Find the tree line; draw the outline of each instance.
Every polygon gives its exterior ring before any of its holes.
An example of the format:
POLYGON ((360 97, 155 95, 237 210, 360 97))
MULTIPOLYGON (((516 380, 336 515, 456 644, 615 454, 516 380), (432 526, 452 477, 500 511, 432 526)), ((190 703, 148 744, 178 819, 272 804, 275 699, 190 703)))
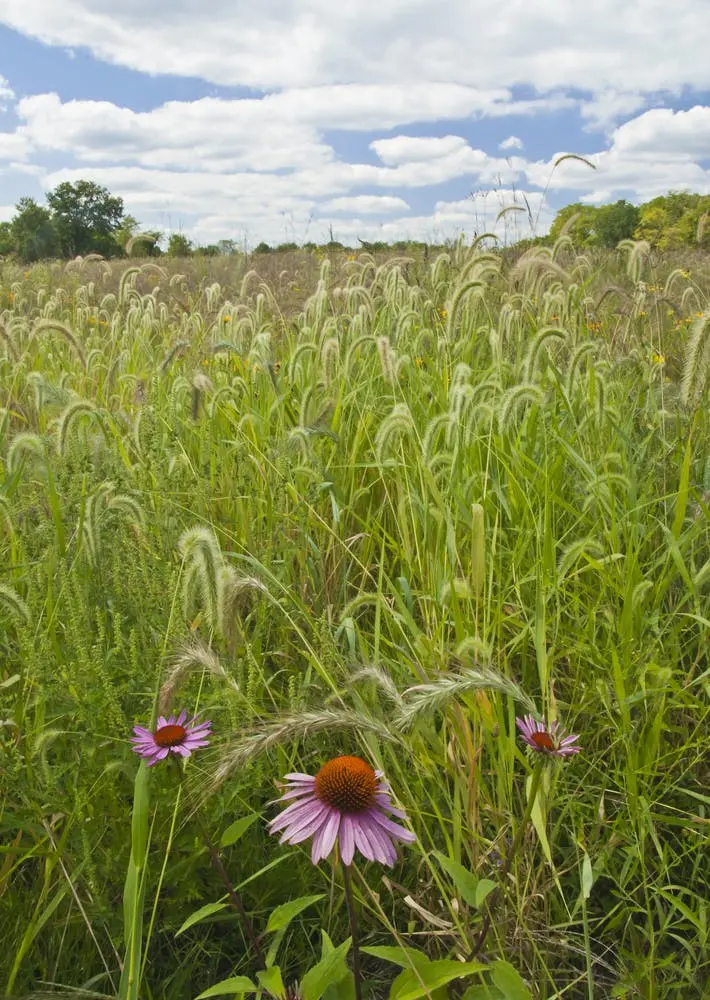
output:
MULTIPOLYGON (((224 240, 205 246, 194 246, 183 233, 173 233, 166 238, 158 231, 141 231, 137 219, 125 213, 123 200, 95 182, 80 180, 75 183, 63 182, 46 195, 46 206, 29 197, 20 198, 15 208, 16 214, 9 222, 0 223, 0 257, 11 257, 27 263, 54 258, 70 258, 96 253, 106 258, 129 256, 157 256, 164 252, 174 257, 227 255, 238 253, 241 248, 234 240, 224 240)), ((576 246, 613 249, 623 239, 643 239, 660 251, 693 247, 710 247, 710 196, 681 192, 672 192, 637 206, 623 200, 597 207, 575 202, 557 211, 548 236, 521 241, 526 244, 550 244, 565 232, 576 246)), ((360 241, 364 249, 373 251, 408 251, 426 246, 423 242, 402 241, 392 244, 360 241)), ((316 243, 283 243, 273 247, 262 242, 252 252, 263 253, 320 248, 316 243)), ((347 249, 335 240, 323 245, 330 249, 347 249)))

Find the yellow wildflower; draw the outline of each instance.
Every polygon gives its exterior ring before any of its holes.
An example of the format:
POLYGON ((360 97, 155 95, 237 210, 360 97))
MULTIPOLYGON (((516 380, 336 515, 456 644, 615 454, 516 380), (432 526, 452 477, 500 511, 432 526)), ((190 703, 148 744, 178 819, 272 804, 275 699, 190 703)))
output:
POLYGON ((227 315, 223 316, 223 322, 228 323, 226 322, 231 322, 232 317, 230 315, 227 315))
POLYGON ((665 357, 662 353, 654 352, 652 356, 652 360, 654 364, 663 365, 665 362, 665 357))
POLYGON ((423 366, 423 359, 421 356, 417 356, 415 360, 416 367, 418 368, 422 368, 423 366))

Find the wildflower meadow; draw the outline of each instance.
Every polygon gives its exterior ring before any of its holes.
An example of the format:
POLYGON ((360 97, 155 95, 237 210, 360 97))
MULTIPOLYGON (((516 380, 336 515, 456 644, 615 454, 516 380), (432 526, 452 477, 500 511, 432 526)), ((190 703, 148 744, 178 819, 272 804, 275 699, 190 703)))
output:
POLYGON ((672 257, 627 239, 613 252, 577 252, 564 231, 553 245, 514 254, 479 240, 408 255, 304 251, 247 259, 107 262, 96 255, 26 268, 5 262, 0 271, 0 996, 135 1000, 259 997, 295 1000, 701 1000, 710 994, 710 260, 701 250, 672 257))

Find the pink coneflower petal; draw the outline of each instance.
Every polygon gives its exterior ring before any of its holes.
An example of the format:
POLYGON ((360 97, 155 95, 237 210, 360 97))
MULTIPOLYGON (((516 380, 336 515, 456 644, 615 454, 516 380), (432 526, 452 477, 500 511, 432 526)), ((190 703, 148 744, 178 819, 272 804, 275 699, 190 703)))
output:
POLYGON ((410 831, 396 823, 387 814, 406 820, 406 814, 394 806, 390 798, 389 787, 381 773, 359 758, 344 756, 330 761, 314 776, 294 771, 286 776, 288 786, 279 801, 287 804, 283 811, 268 824, 270 833, 281 833, 281 842, 296 844, 313 837, 311 857, 314 864, 330 855, 337 842, 343 864, 351 865, 356 847, 367 860, 376 860, 391 866, 396 860, 395 841, 412 842, 416 839, 410 831))
POLYGON ((198 723, 196 719, 187 722, 187 713, 184 709, 178 716, 172 715, 168 718, 159 715, 155 731, 151 731, 140 726, 134 726, 134 736, 131 741, 133 745, 132 749, 145 760, 147 766, 152 766, 159 761, 165 759, 171 752, 185 758, 190 757, 195 750, 209 745, 212 723, 208 721, 198 723))
POLYGON ((348 866, 352 863, 354 855, 355 845, 353 825, 353 820, 351 816, 344 814, 341 820, 340 833, 340 850, 343 863, 348 866))
POLYGON ((523 718, 516 718, 516 724, 524 741, 532 751, 562 758, 570 756, 580 752, 581 747, 575 743, 578 739, 577 735, 563 736, 563 731, 558 722, 553 722, 547 725, 540 721, 534 719, 533 715, 528 715, 523 718))

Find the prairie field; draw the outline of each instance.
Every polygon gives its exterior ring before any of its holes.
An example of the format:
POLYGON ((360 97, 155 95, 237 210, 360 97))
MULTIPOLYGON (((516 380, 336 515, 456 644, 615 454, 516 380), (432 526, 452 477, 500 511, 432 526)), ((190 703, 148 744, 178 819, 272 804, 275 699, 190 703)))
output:
POLYGON ((93 257, 33 267, 0 264, 0 992, 8 996, 164 1000, 255 995, 322 1000, 531 1000, 699 1000, 710 995, 710 259, 699 252, 673 258, 627 240, 615 252, 581 255, 566 236, 516 256, 462 243, 414 257, 346 253, 111 263, 93 257), (312 864, 310 839, 285 844, 267 825, 279 815, 285 774, 315 775, 330 759, 346 755, 384 773, 411 843, 400 839, 392 868, 356 850, 353 866, 341 865, 344 835, 325 860, 312 864), (134 728, 180 730, 181 711, 211 725, 208 745, 148 765, 131 742, 134 728), (515 719, 527 716, 541 724, 527 739, 515 719), (558 753, 573 734, 580 752, 558 753))

